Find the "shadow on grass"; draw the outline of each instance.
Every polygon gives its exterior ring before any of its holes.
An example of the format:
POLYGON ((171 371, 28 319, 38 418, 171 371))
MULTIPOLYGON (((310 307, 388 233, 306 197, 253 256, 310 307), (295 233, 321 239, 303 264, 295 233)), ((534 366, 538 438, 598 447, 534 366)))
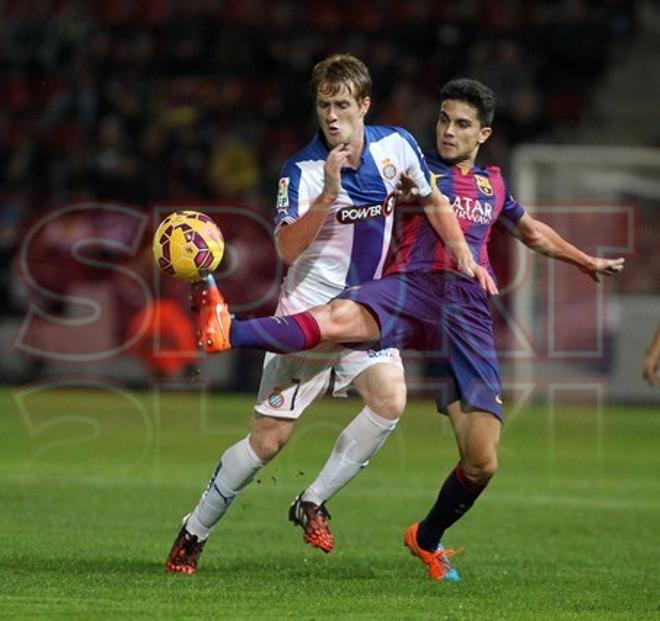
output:
POLYGON ((186 581, 205 580, 222 580, 241 581, 248 579, 271 579, 275 571, 278 581, 323 581, 380 579, 399 575, 398 568, 390 563, 344 558, 331 559, 319 553, 313 557, 291 556, 284 558, 280 556, 250 554, 244 558, 224 558, 216 556, 207 560, 202 559, 197 573, 193 576, 166 573, 164 567, 165 558, 156 560, 145 558, 99 558, 73 559, 64 557, 58 558, 25 558, 7 559, 2 564, 4 571, 16 575, 53 573, 62 576, 74 576, 91 578, 100 577, 104 581, 115 579, 165 577, 186 581))

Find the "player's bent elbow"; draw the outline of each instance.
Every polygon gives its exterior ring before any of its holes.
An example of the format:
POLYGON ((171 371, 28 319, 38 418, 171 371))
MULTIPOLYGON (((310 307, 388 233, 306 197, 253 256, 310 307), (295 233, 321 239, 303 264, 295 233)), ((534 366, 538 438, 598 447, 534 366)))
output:
POLYGON ((288 226, 285 226, 275 237, 275 247, 279 258, 287 267, 291 266, 302 252, 289 236, 288 226))
POLYGON ((529 230, 524 231, 522 235, 522 240, 525 245, 532 250, 537 251, 542 250, 546 245, 546 240, 544 235, 538 229, 534 227, 529 230))
POLYGON ((284 247, 280 243, 276 243, 276 250, 279 258, 286 267, 290 267, 293 263, 297 257, 288 249, 284 247))

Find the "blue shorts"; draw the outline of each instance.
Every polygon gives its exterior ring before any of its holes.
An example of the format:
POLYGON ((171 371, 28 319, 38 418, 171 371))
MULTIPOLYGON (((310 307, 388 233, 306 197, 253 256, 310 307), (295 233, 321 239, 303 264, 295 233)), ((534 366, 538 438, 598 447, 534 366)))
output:
POLYGON ((439 411, 446 414, 449 403, 459 400, 477 410, 490 412, 501 420, 502 416, 501 383, 493 336, 492 322, 487 296, 476 281, 447 272, 431 273, 412 272, 389 275, 346 290, 338 298, 349 299, 366 307, 378 321, 381 331, 381 338, 378 344, 369 344, 373 348, 417 349, 424 352, 439 386, 436 392, 436 403, 439 411))

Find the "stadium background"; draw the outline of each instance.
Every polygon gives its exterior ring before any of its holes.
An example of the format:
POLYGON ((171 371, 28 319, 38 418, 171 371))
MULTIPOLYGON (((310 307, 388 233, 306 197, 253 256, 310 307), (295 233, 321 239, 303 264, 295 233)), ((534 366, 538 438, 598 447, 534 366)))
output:
MULTIPOLYGON (((350 51, 365 60, 373 73, 374 93, 369 122, 401 125, 411 130, 423 147, 432 147, 438 86, 451 77, 467 74, 489 83, 499 95, 494 135, 482 151, 481 161, 499 163, 518 189, 519 171, 512 163, 522 144, 566 144, 657 147, 660 139, 657 102, 660 81, 649 65, 658 50, 658 13, 654 3, 629 0, 558 2, 473 1, 440 3, 392 0, 313 4, 284 1, 195 1, 180 4, 163 0, 78 2, 58 0, 2 2, 0 62, 0 303, 1 375, 5 383, 21 383, 64 374, 98 375, 132 385, 146 384, 153 375, 183 378, 193 355, 172 355, 173 350, 188 349, 189 334, 167 333, 157 344, 143 320, 154 296, 165 298, 163 325, 185 305, 185 288, 154 276, 148 250, 150 233, 163 213, 182 206, 205 209, 219 220, 230 247, 220 275, 233 308, 245 315, 272 310, 282 269, 273 251, 270 223, 279 168, 287 157, 309 140, 315 128, 308 78, 313 63, 336 50, 350 51)), ((653 330, 660 288, 660 254, 657 249, 659 191, 651 176, 638 182, 622 151, 619 164, 599 170, 607 178, 629 175, 625 191, 602 182, 567 196, 517 194, 530 208, 561 205, 570 212, 553 221, 563 233, 594 251, 601 241, 627 254, 626 274, 607 286, 605 304, 596 308, 596 290, 578 276, 562 272, 564 301, 550 319, 543 275, 530 271, 523 299, 534 299, 540 311, 506 320, 515 309, 515 295, 502 296, 503 312, 496 312, 505 376, 516 380, 533 374, 590 377, 613 388, 614 398, 651 399, 637 372, 641 349, 653 330), (624 218, 577 217, 569 208, 598 202, 622 207, 624 218), (560 331, 565 345, 548 346, 549 332, 560 331), (574 304, 592 297, 577 310, 574 304)), ((258 382, 260 355, 241 351, 206 365, 205 378, 219 388, 252 391, 258 382)), ((516 277, 518 255, 503 241, 493 244, 493 257, 504 284, 516 277)), ((544 164, 539 175, 552 180, 553 189, 567 184, 544 164)), ((428 374, 410 357, 412 376, 422 383, 428 374)), ((582 159, 598 163, 598 157, 588 152, 582 159)))

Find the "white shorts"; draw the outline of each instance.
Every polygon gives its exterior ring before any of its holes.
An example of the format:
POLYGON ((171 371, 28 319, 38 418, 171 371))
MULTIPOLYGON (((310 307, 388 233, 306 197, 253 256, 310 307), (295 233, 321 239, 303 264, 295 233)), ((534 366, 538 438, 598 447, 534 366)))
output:
POLYGON ((304 352, 289 354, 266 353, 257 403, 254 408, 257 413, 278 418, 297 419, 314 400, 325 393, 334 374, 333 396, 346 396, 347 390, 358 375, 371 366, 380 363, 396 364, 404 372, 399 350, 393 348, 364 351, 333 346, 322 345, 314 349, 304 352))

